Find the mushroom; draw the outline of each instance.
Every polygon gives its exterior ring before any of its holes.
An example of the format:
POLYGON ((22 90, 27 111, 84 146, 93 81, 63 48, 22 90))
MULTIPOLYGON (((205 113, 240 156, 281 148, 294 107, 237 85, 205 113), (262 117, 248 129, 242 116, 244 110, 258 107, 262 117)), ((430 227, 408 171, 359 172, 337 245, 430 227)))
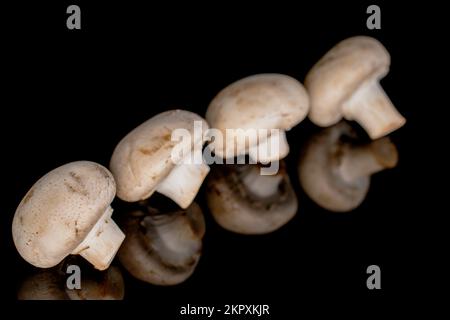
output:
POLYGON ((185 154, 183 159, 176 159, 173 154, 176 147, 185 152, 190 151, 192 147, 201 149, 204 141, 203 134, 195 135, 195 129, 196 123, 200 124, 202 131, 209 128, 204 119, 192 112, 181 110, 173 110, 159 114, 140 125, 123 138, 115 149, 110 162, 110 168, 117 182, 117 194, 120 199, 129 202, 134 202, 147 199, 156 191, 170 198, 183 208, 188 207, 195 197, 204 179, 209 171, 209 167, 200 156, 200 161, 192 161, 188 159, 192 154, 185 154), (191 134, 194 139, 184 139, 180 142, 173 141, 172 132, 177 129, 184 130, 191 134))
POLYGON ((215 168, 207 182, 207 203, 213 216, 217 223, 227 230, 243 234, 264 234, 272 232, 283 226, 295 216, 298 206, 297 198, 291 184, 285 168, 284 162, 280 162, 280 169, 276 175, 261 175, 259 165, 226 165, 215 168))
POLYGON ((311 105, 309 117, 314 124, 325 127, 338 123, 342 117, 348 120, 354 120, 361 125, 372 139, 376 139, 386 135, 404 125, 406 121, 404 117, 400 115, 378 82, 388 73, 390 64, 390 55, 380 42, 372 38, 364 36, 357 36, 345 40, 337 44, 316 63, 306 76, 305 84, 310 96, 311 105))
POLYGON ((254 160, 264 164, 284 158, 289 152, 289 146, 287 142, 285 132, 299 123, 306 117, 309 107, 309 100, 306 91, 301 83, 287 75, 277 74, 259 74, 244 78, 231 84, 221 91, 211 102, 206 113, 206 118, 211 127, 220 131, 225 138, 223 142, 220 138, 214 141, 214 153, 223 158, 232 158, 247 154, 254 160), (258 134, 253 138, 245 131, 249 130, 259 130, 258 134), (226 131, 231 129, 243 129, 232 134, 226 131), (245 142, 239 144, 236 140, 245 142), (266 134, 265 130, 270 130, 266 134))
POLYGON ((202 240, 205 230, 205 224, 202 212, 199 206, 194 201, 187 209, 164 212, 151 207, 135 211, 128 215, 124 223, 124 227, 127 237, 118 254, 121 263, 136 279, 157 285, 176 285, 186 280, 193 272, 201 256, 202 240))
POLYGON ((304 190, 310 198, 323 208, 333 211, 340 212, 349 211, 359 206, 365 198, 369 188, 371 175, 387 168, 392 168, 396 166, 398 159, 397 149, 387 136, 364 145, 355 144, 356 134, 347 123, 342 122, 334 126, 326 129, 311 138, 306 145, 300 158, 299 165, 299 179, 304 190))
POLYGON ((65 274, 64 269, 59 266, 48 269, 40 270, 36 273, 30 276, 23 282, 18 291, 18 299, 21 300, 122 300, 124 296, 124 283, 122 275, 119 268, 113 266, 102 272, 98 271, 94 273, 90 273, 86 276, 83 268, 81 280, 81 289, 68 289, 66 285, 67 274, 65 274))
POLYGON ((112 175, 107 169, 96 163, 85 161, 79 161, 67 164, 52 170, 35 183, 20 203, 16 211, 12 225, 12 234, 15 245, 20 255, 28 262, 36 267, 45 268, 53 267, 70 254, 80 255, 100 270, 104 270, 109 266, 125 236, 111 218, 112 210, 110 205, 115 195, 116 186, 112 175))

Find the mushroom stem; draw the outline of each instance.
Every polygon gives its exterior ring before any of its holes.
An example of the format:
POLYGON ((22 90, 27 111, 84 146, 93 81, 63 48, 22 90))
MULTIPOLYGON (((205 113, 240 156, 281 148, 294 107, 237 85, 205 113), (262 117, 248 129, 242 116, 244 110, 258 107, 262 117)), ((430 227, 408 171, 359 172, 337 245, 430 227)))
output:
POLYGON ((268 197, 277 193, 279 185, 282 179, 282 175, 279 174, 275 175, 261 175, 260 172, 259 167, 253 166, 243 174, 242 180, 246 188, 253 194, 261 198, 268 197))
POLYGON ((340 173, 342 177, 345 181, 351 182, 365 176, 369 176, 375 173, 383 170, 387 168, 391 168, 395 167, 398 161, 398 154, 395 146, 388 137, 386 137, 363 146, 349 146, 345 148, 341 159, 341 163, 339 167, 340 173))
POLYGON ((278 129, 280 130, 271 130, 271 135, 262 141, 261 137, 259 137, 259 144, 250 147, 248 153, 251 158, 256 161, 260 163, 265 164, 282 159, 288 155, 289 151, 289 147, 284 130, 278 129))
POLYGON ((125 237, 124 233, 119 228, 111 218, 113 210, 111 207, 108 207, 102 216, 93 227, 83 241, 72 252, 73 255, 79 254, 93 265, 97 270, 104 270, 108 268, 125 237))
POLYGON ((360 86, 354 94, 343 105, 343 113, 346 120, 354 120, 360 124, 367 132, 372 139, 377 139, 388 134, 404 125, 406 121, 404 117, 398 112, 382 88, 377 80, 366 83, 360 86))
POLYGON ((168 197, 178 204, 181 208, 185 209, 191 204, 210 169, 208 165, 203 162, 200 164, 180 162, 158 186, 157 185, 156 191, 168 197))

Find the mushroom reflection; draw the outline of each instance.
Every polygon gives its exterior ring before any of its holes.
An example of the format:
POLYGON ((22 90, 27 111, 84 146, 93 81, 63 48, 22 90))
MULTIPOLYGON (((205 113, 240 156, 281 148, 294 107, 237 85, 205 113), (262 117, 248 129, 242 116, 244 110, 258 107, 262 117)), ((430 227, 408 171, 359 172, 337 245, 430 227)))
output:
POLYGON ((24 280, 18 291, 18 299, 21 300, 122 300, 124 296, 124 281, 120 269, 114 266, 110 267, 104 271, 93 270, 89 265, 79 263, 81 270, 81 289, 68 289, 66 282, 69 275, 65 271, 70 261, 66 261, 55 267, 47 269, 41 269, 24 280))
POLYGON ((323 208, 333 211, 340 212, 349 211, 359 206, 367 194, 370 184, 370 176, 375 173, 396 166, 398 159, 397 149, 388 137, 383 138, 364 145, 356 144, 356 135, 348 123, 342 122, 334 126, 326 129, 311 138, 304 147, 299 163, 299 179, 304 190, 310 198, 323 208))
POLYGON ((276 175, 260 175, 260 166, 255 164, 239 165, 225 165, 215 168, 208 179, 207 186, 207 202, 213 216, 217 223, 227 230, 243 234, 263 234, 272 232, 280 228, 293 218, 297 211, 298 205, 297 198, 292 187, 283 162, 280 162, 280 169, 276 175))
POLYGON ((49 269, 43 269, 29 277, 22 283, 18 291, 18 300, 68 300, 69 298, 65 291, 65 282, 62 274, 60 274, 54 268, 49 269))
POLYGON ((205 223, 202 211, 196 203, 192 203, 187 209, 182 209, 163 211, 149 206, 134 211, 125 218, 123 227, 126 234, 126 238, 118 254, 120 260, 124 267, 137 279, 156 285, 176 285, 186 280, 193 272, 201 256, 202 240, 205 230, 205 223))

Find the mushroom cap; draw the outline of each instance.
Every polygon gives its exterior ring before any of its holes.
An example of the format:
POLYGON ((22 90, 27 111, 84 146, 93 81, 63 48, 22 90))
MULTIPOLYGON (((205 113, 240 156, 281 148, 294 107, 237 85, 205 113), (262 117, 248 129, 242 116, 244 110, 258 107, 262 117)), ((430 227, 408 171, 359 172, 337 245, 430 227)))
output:
MULTIPOLYGON (((171 141, 172 137, 172 131, 176 129, 187 129, 193 136, 194 128, 194 121, 201 121, 203 130, 207 130, 209 127, 205 120, 197 114, 188 111, 180 110, 172 110, 164 112, 153 117, 137 127, 121 140, 115 149, 110 162, 110 168, 117 182, 117 196, 124 201, 133 202, 146 199, 154 193, 157 186, 164 178, 166 178, 175 165, 171 158, 172 149, 179 143, 176 141, 171 141)), ((182 141, 183 145, 191 142, 182 141)))
POLYGON ((96 163, 87 161, 77 161, 59 167, 51 171, 36 182, 21 201, 16 211, 12 225, 12 233, 15 246, 22 257, 32 265, 43 268, 48 268, 56 265, 68 255, 81 243, 98 220, 110 205, 115 195, 116 186, 112 174, 104 167, 96 163))
POLYGON ((283 176, 278 188, 278 192, 274 195, 264 198, 259 197, 251 193, 245 186, 240 179, 239 174, 246 170, 252 170, 254 166, 260 167, 256 165, 224 165, 215 168, 208 179, 207 186, 207 204, 216 222, 224 228, 230 231, 242 234, 264 234, 272 232, 280 228, 292 219, 297 212, 298 206, 298 201, 285 168, 284 162, 280 162, 280 168, 277 174, 283 176))
POLYGON ((205 222, 201 208, 194 201, 187 209, 164 213, 157 212, 154 208, 149 208, 150 214, 140 210, 130 213, 124 222, 124 227, 126 238, 118 254, 121 263, 136 279, 157 285, 176 285, 190 277, 199 261, 201 255, 202 241, 205 231, 205 222))
MULTIPOLYGON (((289 130, 303 120, 307 115, 309 108, 309 100, 307 92, 301 83, 295 79, 289 76, 280 74, 258 74, 241 79, 231 84, 218 93, 216 97, 211 101, 206 113, 206 118, 211 127, 218 129, 225 134, 226 129, 276 129, 289 130)), ((230 135, 223 136, 227 141, 227 148, 234 147, 234 138, 230 135)), ((222 145, 216 144, 219 153, 224 153, 222 145)), ((238 150, 239 155, 245 153, 245 150, 238 150)))
POLYGON ((351 138, 355 138, 355 133, 351 127, 344 121, 334 126, 323 130, 311 138, 305 146, 302 152, 299 163, 299 178, 303 189, 308 196, 323 208, 333 211, 340 212, 350 211, 360 205, 364 199, 368 191, 370 183, 370 176, 364 176, 350 183, 343 180, 335 169, 337 168, 343 149, 347 144, 341 140, 345 136, 351 138))
POLYGON ((368 81, 381 79, 388 73, 390 64, 390 55, 381 43, 373 38, 365 36, 357 36, 343 40, 326 53, 312 68, 307 75, 305 81, 305 85, 310 96, 311 108, 308 116, 313 123, 320 126, 330 126, 338 122, 342 117, 342 104, 351 97, 358 88, 368 81))

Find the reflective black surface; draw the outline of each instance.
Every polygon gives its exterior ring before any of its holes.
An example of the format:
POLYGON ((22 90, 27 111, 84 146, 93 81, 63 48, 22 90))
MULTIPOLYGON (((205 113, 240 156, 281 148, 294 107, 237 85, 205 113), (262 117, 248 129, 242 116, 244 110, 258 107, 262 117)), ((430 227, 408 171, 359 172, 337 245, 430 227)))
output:
MULTIPOLYGON (((310 302, 383 306, 405 294, 411 284, 407 270, 414 261, 418 246, 415 212, 427 212, 428 208, 422 201, 430 191, 421 185, 425 175, 418 170, 428 154, 418 151, 417 145, 425 145, 424 128, 432 127, 422 114, 423 104, 414 93, 419 91, 416 77, 421 68, 414 51, 417 46, 426 46, 429 40, 423 32, 412 33, 407 24, 408 13, 387 4, 383 8, 383 28, 378 31, 367 31, 364 4, 315 7, 267 4, 257 4, 244 8, 237 4, 222 3, 215 8, 191 4, 161 8, 150 6, 146 9, 128 4, 98 5, 82 2, 85 27, 77 34, 65 30, 64 4, 33 6, 23 12, 14 36, 8 35, 7 80, 3 87, 6 97, 2 110, 3 166, 1 218, 2 285, 5 299, 15 300, 21 281, 36 270, 18 255, 12 241, 10 227, 14 211, 24 194, 38 178, 57 166, 76 160, 92 160, 107 166, 114 147, 126 133, 155 114, 169 109, 180 108, 196 112, 204 116, 209 101, 226 85, 247 75, 266 72, 286 73, 302 81, 308 70, 331 47, 347 37, 360 34, 370 35, 381 41, 392 55, 391 71, 380 83, 408 123, 390 136, 400 152, 398 167, 375 175, 366 199, 356 210, 348 213, 333 213, 316 206, 299 187, 296 168, 302 144, 319 129, 306 120, 286 134, 292 150, 286 160, 288 172, 299 201, 299 211, 293 220, 276 232, 260 236, 245 236, 226 231, 215 223, 207 209, 203 186, 196 200, 205 213, 206 227, 202 257, 194 273, 185 283, 172 287, 158 287, 136 280, 122 268, 125 285, 125 300, 142 302, 154 306, 153 313, 175 319, 182 305, 270 304, 275 320, 296 313, 310 302), (372 264, 378 264, 382 271, 382 291, 374 292, 366 289, 366 267, 372 264)), ((125 204, 116 200, 113 205, 118 215, 125 204)))

